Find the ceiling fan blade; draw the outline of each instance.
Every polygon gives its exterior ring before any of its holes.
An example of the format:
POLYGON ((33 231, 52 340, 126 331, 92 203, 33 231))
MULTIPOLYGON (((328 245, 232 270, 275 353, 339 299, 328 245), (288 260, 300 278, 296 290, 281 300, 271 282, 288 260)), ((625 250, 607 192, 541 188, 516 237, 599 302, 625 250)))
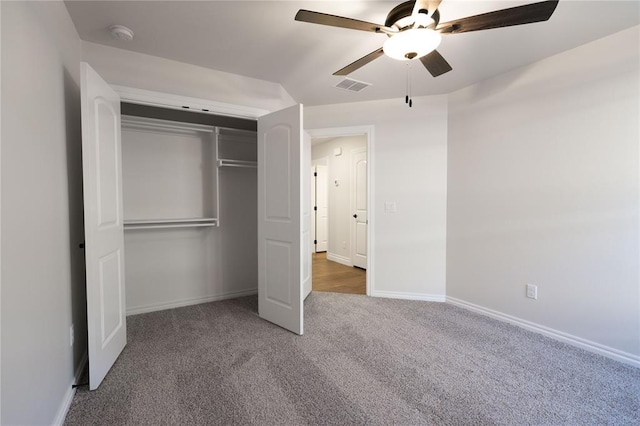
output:
POLYGON ((430 17, 435 12, 442 0, 416 0, 412 13, 412 16, 414 16, 422 10, 427 10, 430 17))
POLYGON ((372 32, 380 32, 384 29, 394 32, 394 30, 386 27, 383 25, 333 15, 317 12, 301 9, 296 13, 295 20, 298 21, 344 28, 372 32))
POLYGON ((443 74, 452 70, 452 68, 448 62, 443 58, 437 50, 435 50, 430 53, 420 58, 420 60, 425 67, 433 77, 437 77, 443 74))
POLYGON ((439 24, 436 30, 443 34, 454 33, 459 33, 482 30, 512 26, 545 21, 549 19, 553 13, 558 3, 558 0, 550 0, 486 13, 459 19, 439 24))
POLYGON ((384 54, 383 50, 384 49, 380 48, 372 52, 365 56, 357 60, 336 72, 332 75, 343 76, 347 75, 358 69, 381 56, 384 54))

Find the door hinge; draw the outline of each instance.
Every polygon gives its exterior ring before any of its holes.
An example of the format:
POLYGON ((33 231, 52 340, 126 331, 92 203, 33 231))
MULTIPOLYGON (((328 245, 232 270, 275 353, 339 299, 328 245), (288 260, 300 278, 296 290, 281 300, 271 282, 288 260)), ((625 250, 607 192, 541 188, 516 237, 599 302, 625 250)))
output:
POLYGON ((317 245, 317 240, 314 240, 314 245, 317 245))
POLYGON ((317 177, 317 172, 314 172, 314 177, 317 177))
POLYGON ((314 211, 317 211, 317 206, 314 206, 314 211))

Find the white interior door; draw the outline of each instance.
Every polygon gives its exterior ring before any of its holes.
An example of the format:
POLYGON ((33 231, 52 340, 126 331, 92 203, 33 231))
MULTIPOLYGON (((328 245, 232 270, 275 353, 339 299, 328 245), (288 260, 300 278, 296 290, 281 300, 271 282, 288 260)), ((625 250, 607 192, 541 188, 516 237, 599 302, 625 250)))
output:
POLYGON ((311 219, 313 215, 311 205, 310 187, 312 182, 310 173, 311 165, 311 138, 309 134, 305 132, 303 140, 303 152, 301 168, 302 168, 301 175, 304 176, 302 186, 305 190, 303 192, 303 208, 302 225, 303 223, 302 234, 303 238, 302 245, 303 251, 302 255, 303 269, 303 301, 312 292, 312 259, 311 255, 312 239, 312 234, 311 219))
POLYGON ((316 165, 316 205, 317 209, 316 214, 316 252, 326 252, 328 248, 328 169, 327 165, 316 165))
POLYGON ((367 168, 366 149, 353 150, 351 157, 352 167, 351 201, 352 200, 354 222, 352 226, 352 262, 354 266, 366 269, 367 265, 367 225, 368 221, 367 212, 367 168))
POLYGON ((258 292, 260 317, 298 334, 303 335, 303 284, 310 272, 310 268, 305 268, 304 260, 306 256, 310 257, 309 247, 310 241, 304 239, 309 237, 309 222, 304 219, 304 193, 308 191, 309 181, 304 179, 304 175, 308 175, 308 170, 303 165, 303 146, 302 105, 297 105, 259 118, 258 124, 258 292))
POLYGON ((316 207, 316 167, 315 165, 311 167, 310 186, 310 191, 311 215, 311 231, 312 237, 310 242, 311 246, 310 248, 312 253, 316 252, 317 235, 316 218, 317 214, 316 207))
POLYGON ((102 381, 126 344, 125 290, 124 275, 124 243, 123 224, 120 116, 120 98, 110 86, 86 63, 81 63, 81 100, 83 176, 87 296, 88 348, 90 390, 96 389, 102 381))

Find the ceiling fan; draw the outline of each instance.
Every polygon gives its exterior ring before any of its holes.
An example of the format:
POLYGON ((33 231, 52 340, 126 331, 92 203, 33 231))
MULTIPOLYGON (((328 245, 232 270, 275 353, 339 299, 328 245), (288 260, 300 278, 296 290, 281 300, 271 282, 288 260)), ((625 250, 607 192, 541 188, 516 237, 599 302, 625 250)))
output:
POLYGON ((436 77, 452 70, 450 64, 435 50, 441 42, 441 35, 453 34, 533 23, 548 20, 553 13, 559 0, 544 1, 495 11, 441 23, 438 8, 442 0, 415 0, 402 3, 392 9, 388 14, 384 25, 302 9, 295 15, 295 20, 305 22, 370 32, 383 33, 389 37, 382 47, 370 53, 337 71, 332 75, 346 76, 384 54, 398 60, 406 60, 419 59, 432 76, 436 77))

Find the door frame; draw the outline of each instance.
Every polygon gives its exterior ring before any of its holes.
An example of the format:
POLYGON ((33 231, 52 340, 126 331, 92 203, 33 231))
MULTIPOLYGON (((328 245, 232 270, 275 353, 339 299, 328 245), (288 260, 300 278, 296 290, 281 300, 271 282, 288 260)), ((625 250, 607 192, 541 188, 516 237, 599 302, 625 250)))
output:
POLYGON ((372 207, 375 206, 374 198, 375 190, 374 171, 375 167, 374 156, 374 133, 375 127, 372 125, 356 126, 329 128, 309 129, 305 129, 312 139, 332 137, 365 136, 366 140, 367 178, 367 210, 368 214, 367 239, 367 257, 366 280, 366 295, 370 297, 374 290, 375 276, 374 272, 375 266, 374 258, 375 254, 374 250, 375 244, 374 238, 375 232, 375 213, 372 207))

